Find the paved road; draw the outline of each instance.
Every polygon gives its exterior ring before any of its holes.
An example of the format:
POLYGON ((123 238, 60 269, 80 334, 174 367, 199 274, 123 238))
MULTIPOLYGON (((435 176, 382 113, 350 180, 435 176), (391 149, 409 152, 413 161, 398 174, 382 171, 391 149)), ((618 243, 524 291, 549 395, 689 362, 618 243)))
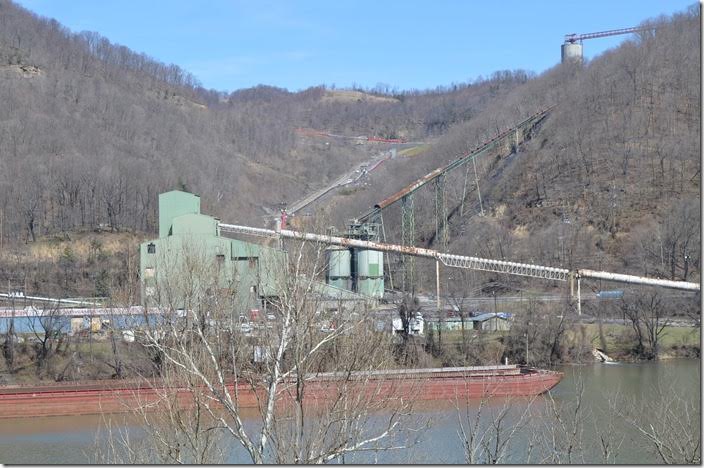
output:
POLYGON ((377 163, 389 157, 390 150, 388 150, 374 156, 374 157, 367 161, 359 164, 340 176, 327 186, 320 189, 289 205, 286 210, 289 215, 292 215, 314 202, 332 190, 357 182, 362 177, 367 173, 365 167, 372 167, 377 163))
MULTIPOLYGON (((512 302, 527 301, 531 299, 543 302, 557 302, 565 300, 565 296, 558 294, 543 294, 541 295, 497 296, 498 311, 501 311, 501 305, 512 302)), ((465 298, 462 302, 462 307, 466 310, 490 312, 494 312, 494 297, 477 296, 465 298)), ((422 315, 427 319, 433 320, 438 318, 435 296, 426 295, 418 297, 422 315)), ((669 319, 671 326, 686 327, 699 327, 699 322, 693 319, 677 317, 669 319)), ((397 313, 396 305, 389 304, 383 308, 374 312, 377 318, 395 317, 397 313)), ((596 293, 584 293, 582 297, 582 302, 591 301, 613 301, 619 299, 607 298, 599 298, 596 293)), ((622 318, 603 318, 603 323, 630 325, 630 321, 622 318)), ((583 313, 579 320, 585 323, 595 323, 598 319, 594 316, 583 313)), ((443 297, 442 302, 444 310, 449 311, 456 303, 449 298, 443 297)), ((676 294, 669 294, 668 297, 684 297, 688 295, 676 294)))
POLYGON ((373 171, 379 164, 385 160, 390 159, 392 151, 416 147, 427 143, 421 142, 407 142, 394 144, 391 148, 377 154, 367 161, 359 164, 355 166, 347 172, 343 174, 328 185, 294 202, 288 206, 286 210, 289 215, 294 214, 322 197, 331 191, 357 182, 368 173, 366 168, 369 168, 369 172, 373 171))

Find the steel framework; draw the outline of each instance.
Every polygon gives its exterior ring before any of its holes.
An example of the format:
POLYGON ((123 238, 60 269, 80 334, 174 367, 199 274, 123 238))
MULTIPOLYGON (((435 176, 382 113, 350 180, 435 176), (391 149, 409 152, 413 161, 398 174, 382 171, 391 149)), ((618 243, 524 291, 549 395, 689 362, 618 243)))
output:
MULTIPOLYGON (((413 247, 415 244, 415 221, 414 198, 412 192, 402 199, 401 214, 402 221, 401 224, 401 230, 402 245, 405 247, 413 247)), ((415 261, 413 257, 402 257, 402 272, 403 278, 402 280, 403 290, 407 291, 413 287, 415 278, 415 261)))
POLYGON ((627 28, 611 30, 604 31, 584 34, 576 34, 574 33, 565 35, 565 43, 573 43, 580 42, 584 40, 626 34, 643 31, 656 29, 652 27, 630 27, 632 28, 627 28))
POLYGON ((550 267, 506 261, 497 260, 440 253, 436 256, 445 266, 459 268, 500 273, 559 281, 567 281, 570 276, 570 271, 566 269, 550 267))
MULTIPOLYGON (((480 213, 484 216, 484 209, 479 184, 479 178, 477 169, 476 158, 495 148, 499 147, 508 152, 514 151, 518 144, 529 135, 531 130, 542 121, 555 106, 551 106, 534 114, 505 131, 490 140, 486 141, 444 166, 437 168, 399 191, 376 204, 373 209, 358 218, 360 222, 368 222, 374 219, 379 219, 383 210, 399 202, 401 203, 401 244, 406 247, 415 246, 415 213, 413 203, 413 196, 415 192, 432 182, 434 183, 435 197, 435 240, 436 244, 441 251, 446 251, 449 240, 449 233, 446 191, 446 175, 471 161, 474 175, 474 184, 477 194, 480 213)), ((402 287, 406 290, 413 286, 415 277, 415 262, 411 259, 402 259, 402 287)), ((461 215, 464 215, 465 201, 467 194, 467 178, 469 174, 469 166, 466 171, 461 203, 461 215)))
POLYGON ((445 182, 445 176, 442 175, 436 179, 435 184, 435 238, 442 251, 447 251, 448 240, 449 234, 447 228, 447 212, 446 205, 445 182))
POLYGON ((373 209, 361 216, 359 220, 363 222, 375 214, 378 210, 382 210, 392 205, 401 200, 407 195, 413 193, 432 181, 465 164, 471 161, 478 156, 504 142, 508 138, 512 136, 517 139, 519 130, 523 136, 527 135, 531 129, 540 123, 549 113, 555 107, 554 105, 537 112, 509 129, 502 132, 495 137, 482 143, 473 149, 466 152, 462 155, 446 165, 434 170, 390 196, 376 204, 373 209))

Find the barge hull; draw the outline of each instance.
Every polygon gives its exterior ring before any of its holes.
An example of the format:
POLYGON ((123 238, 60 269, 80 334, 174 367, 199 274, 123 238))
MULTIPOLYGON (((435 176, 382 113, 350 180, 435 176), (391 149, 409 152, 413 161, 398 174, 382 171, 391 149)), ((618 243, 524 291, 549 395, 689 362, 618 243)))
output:
MULTIPOLYGON (((546 392, 558 384, 564 374, 559 372, 540 370, 495 375, 478 373, 463 376, 461 372, 432 373, 412 372, 404 374, 366 376, 363 380, 342 380, 330 378, 312 379, 306 382, 306 401, 313 405, 322 406, 327 401, 334 401, 341 390, 357 399, 399 401, 458 401, 491 397, 532 396, 546 392)), ((192 406, 192 393, 186 389, 166 389, 144 382, 119 382, 103 383, 95 382, 81 385, 58 385, 39 387, 0 387, 0 418, 126 413, 146 405, 157 407, 158 402, 166 398, 175 398, 181 408, 192 406)), ((258 408, 258 402, 264 396, 261 392, 258 399, 253 388, 246 384, 238 384, 239 408, 258 408)), ((281 382, 279 403, 284 404, 293 401, 294 382, 281 382)))

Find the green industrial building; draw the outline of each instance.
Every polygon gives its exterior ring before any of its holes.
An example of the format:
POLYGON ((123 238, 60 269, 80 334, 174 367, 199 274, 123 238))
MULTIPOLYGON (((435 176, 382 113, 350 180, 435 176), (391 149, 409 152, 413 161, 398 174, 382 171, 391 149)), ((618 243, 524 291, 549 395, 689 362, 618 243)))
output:
MULTIPOLYGON (((283 250, 220 236, 218 219, 200 213, 200 196, 180 191, 170 191, 159 195, 159 238, 140 243, 141 302, 145 306, 169 306, 175 308, 188 308, 189 297, 206 298, 214 288, 227 291, 234 298, 235 306, 240 310, 258 309, 279 295, 285 285, 288 263, 287 253, 283 250)), ((369 298, 344 289, 315 281, 314 289, 318 296, 330 301, 361 301, 369 298)))

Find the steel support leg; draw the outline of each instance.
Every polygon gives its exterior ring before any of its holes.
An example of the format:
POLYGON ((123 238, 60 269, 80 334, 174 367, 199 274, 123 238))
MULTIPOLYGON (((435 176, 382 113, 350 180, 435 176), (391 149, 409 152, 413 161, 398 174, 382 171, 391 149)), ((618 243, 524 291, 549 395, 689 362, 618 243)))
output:
POLYGON ((465 171, 465 175, 463 187, 462 197, 461 202, 460 217, 463 218, 464 216, 464 208, 467 189, 467 183, 469 172, 469 165, 466 165, 465 171))
MULTIPOLYGON (((389 287, 392 291, 394 289, 393 284, 393 275, 391 269, 390 255, 388 253, 384 255, 386 265, 386 269, 389 282, 389 287)), ((383 219, 383 215, 380 209, 378 212, 378 223, 380 224, 382 239, 384 243, 387 243, 384 224, 383 219)))
POLYGON ((440 287, 440 264, 439 260, 436 260, 436 303, 437 311, 440 312, 441 308, 440 287))
POLYGON ((479 187, 478 175, 476 165, 476 158, 472 158, 473 165, 474 171, 476 188, 478 196, 480 207, 481 216, 484 216, 483 204, 482 202, 481 193, 479 187))
POLYGON ((436 232, 435 234, 436 244, 441 252, 447 252, 448 237, 447 222, 446 197, 445 194, 445 176, 441 175, 436 180, 435 186, 436 192, 435 208, 436 220, 435 224, 436 232))
MULTIPOLYGON (((402 246, 415 246, 415 225, 414 212, 413 193, 406 195, 402 198, 401 216, 402 218, 402 246)), ((412 256, 402 255, 403 273, 403 287, 404 291, 408 291, 412 290, 415 284, 414 282, 415 258, 412 256)))
POLYGON ((577 307, 578 315, 582 316, 581 315, 581 281, 579 277, 577 279, 577 307))

